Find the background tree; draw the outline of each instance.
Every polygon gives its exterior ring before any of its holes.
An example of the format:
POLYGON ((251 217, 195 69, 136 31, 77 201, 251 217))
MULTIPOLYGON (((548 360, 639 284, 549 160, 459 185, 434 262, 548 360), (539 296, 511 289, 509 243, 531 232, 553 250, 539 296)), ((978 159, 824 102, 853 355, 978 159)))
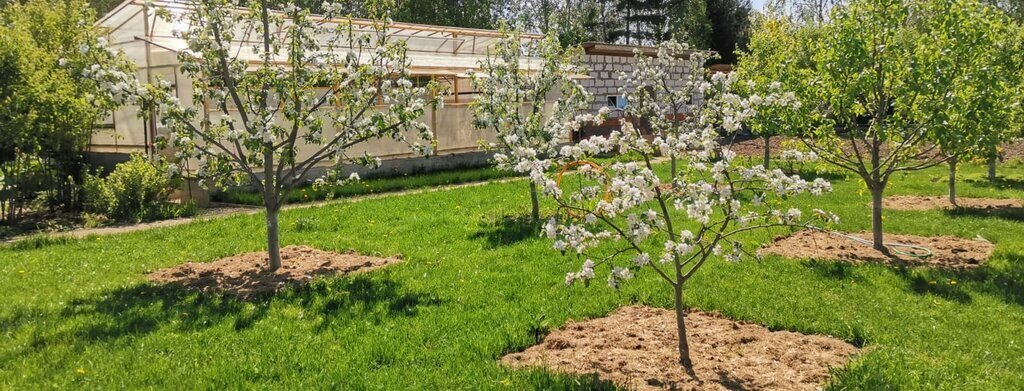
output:
MULTIPOLYGON (((383 138, 409 143, 418 153, 430 154, 432 135, 428 127, 418 121, 428 104, 426 88, 414 86, 410 79, 405 41, 390 40, 386 32, 388 21, 384 16, 367 29, 346 22, 332 23, 310 17, 310 12, 291 5, 276 13, 267 1, 255 1, 240 9, 225 0, 203 0, 187 4, 189 12, 174 14, 159 8, 158 14, 189 27, 177 34, 186 41, 190 50, 179 55, 184 74, 192 80, 194 102, 208 101, 220 115, 205 115, 196 107, 179 104, 167 82, 137 88, 127 94, 140 99, 144 110, 156 112, 171 135, 158 141, 160 147, 173 147, 180 166, 190 159, 198 162, 197 176, 206 187, 249 184, 260 188, 266 211, 269 269, 275 270, 281 266, 278 226, 278 215, 284 199, 320 164, 355 162, 372 165, 378 161, 370 155, 350 156, 349 149, 366 141, 383 138), (259 59, 254 63, 235 56, 240 46, 254 50, 259 59)), ((328 3, 323 6, 328 17, 345 7, 328 3)), ((329 178, 343 180, 336 170, 329 178)))
POLYGON ((667 40, 672 36, 674 32, 670 29, 671 23, 671 12, 683 3, 679 0, 619 0, 616 8, 624 20, 624 28, 612 34, 612 38, 622 38, 627 45, 651 44, 667 40))
POLYGON ((94 64, 98 67, 127 71, 131 69, 128 61, 109 52, 101 33, 92 27, 94 15, 85 2, 74 0, 58 1, 33 0, 23 3, 11 3, 0 10, 0 208, 9 220, 13 220, 27 203, 45 193, 52 209, 77 210, 81 205, 81 185, 87 167, 84 152, 97 123, 107 115, 116 104, 104 86, 81 74, 81 70, 94 64))
POLYGON ((769 169, 771 149, 771 137, 787 134, 800 135, 807 124, 800 122, 807 117, 806 108, 796 99, 793 92, 806 88, 805 82, 810 75, 808 71, 809 63, 807 41, 800 37, 807 29, 802 30, 793 24, 790 19, 775 13, 768 13, 753 15, 753 31, 748 49, 739 53, 739 60, 735 70, 739 82, 736 87, 738 92, 749 97, 758 114, 749 120, 749 126, 753 133, 762 138, 764 146, 763 166, 769 169))
POLYGON ((679 40, 684 40, 692 47, 702 49, 707 49, 711 47, 711 38, 713 27, 708 12, 708 3, 704 0, 681 0, 674 3, 674 6, 670 9, 671 14, 670 27, 673 31, 672 37, 679 40))
MULTIPOLYGON (((711 26, 704 0, 544 0, 545 7, 539 7, 537 12, 542 13, 545 9, 550 10, 552 15, 534 19, 541 20, 551 20, 550 27, 555 28, 564 45, 571 45, 589 41, 615 43, 620 42, 625 43, 654 45, 659 42, 673 38, 684 40, 694 46, 705 48, 710 44, 711 26)), ((550 29, 540 28, 546 32, 550 29)))
POLYGON ((985 2, 1001 10, 1017 23, 1024 23, 1024 0, 985 0, 985 2))
POLYGON ((989 161, 989 175, 994 177, 994 164, 996 152, 1000 145, 1020 135, 1020 129, 1013 123, 1014 112, 1020 110, 1022 102, 1018 82, 1023 60, 1016 58, 1019 53, 1014 47, 1013 27, 1008 18, 997 10, 983 5, 974 16, 956 19, 966 28, 957 29, 944 36, 935 37, 939 45, 969 45, 973 50, 951 51, 945 56, 945 60, 961 65, 954 82, 960 87, 944 98, 953 103, 952 108, 938 113, 939 128, 936 140, 949 165, 948 198, 950 203, 956 206, 956 176, 958 163, 963 159, 978 158, 989 161))
MULTIPOLYGON (((517 33, 511 32, 495 46, 493 53, 480 62, 480 71, 471 74, 471 79, 478 96, 471 104, 474 126, 480 130, 496 132, 496 141, 484 145, 485 150, 496 151, 493 160, 496 167, 521 173, 533 173, 535 162, 553 156, 559 147, 569 140, 570 130, 579 128, 574 119, 581 111, 588 110, 592 98, 581 85, 572 79, 573 75, 586 73, 579 63, 580 51, 578 47, 563 48, 554 35, 549 33, 545 38, 525 46, 517 33), (525 54, 530 54, 540 59, 538 64, 530 64, 529 69, 521 69, 526 61, 525 54)), ((530 181, 530 192, 532 208, 531 215, 534 222, 539 221, 539 202, 536 184, 530 181)))
POLYGON ((805 144, 823 159, 860 176, 871 193, 873 246, 880 251, 887 251, 883 240, 882 200, 885 189, 894 173, 922 169, 943 163, 945 159, 937 152, 948 128, 940 126, 945 117, 959 109, 954 100, 946 98, 971 85, 966 76, 973 65, 955 60, 976 61, 977 47, 962 38, 972 36, 967 30, 981 24, 977 19, 985 17, 980 4, 972 0, 946 1, 861 0, 853 2, 835 14, 833 20, 822 26, 823 39, 814 44, 813 78, 803 102, 815 102, 817 122, 813 137, 802 138, 805 144))
POLYGON ((834 9, 844 6, 846 0, 770 0, 765 3, 764 10, 773 13, 787 17, 800 24, 813 26, 824 24, 830 20, 830 16, 834 9))
POLYGON ((995 116, 993 137, 987 137, 987 148, 982 156, 987 162, 987 179, 993 182, 997 180, 997 163, 1000 158, 1000 143, 1015 138, 1024 137, 1024 105, 1021 101, 1024 97, 1024 17, 1017 15, 1015 22, 1013 13, 1007 13, 1012 19, 1004 26, 1010 31, 1003 36, 1003 40, 996 46, 998 51, 998 69, 1010 73, 1001 75, 1008 78, 998 91, 1003 92, 1006 100, 997 102, 997 109, 1009 103, 1017 103, 1008 113, 1001 113, 1005 116, 995 116))
POLYGON ((396 21, 458 27, 490 29, 495 27, 495 20, 493 12, 495 5, 492 0, 397 0, 395 4, 395 10, 392 16, 396 21))
POLYGON ((731 64, 736 62, 736 51, 746 49, 749 38, 751 5, 749 0, 707 0, 707 10, 711 27, 710 44, 709 49, 719 53, 721 62, 731 64))
POLYGON ((580 43, 587 41, 608 42, 613 42, 613 32, 622 29, 624 22, 621 17, 616 11, 616 0, 593 0, 584 2, 580 5, 583 12, 580 19, 582 27, 582 31, 589 32, 585 39, 580 40, 580 43))

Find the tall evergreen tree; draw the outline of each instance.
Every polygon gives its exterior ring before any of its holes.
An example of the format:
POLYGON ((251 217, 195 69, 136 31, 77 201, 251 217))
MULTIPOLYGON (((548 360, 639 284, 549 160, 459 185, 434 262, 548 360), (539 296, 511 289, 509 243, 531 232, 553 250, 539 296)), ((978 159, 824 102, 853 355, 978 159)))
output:
POLYGON ((708 15, 706 0, 681 0, 674 3, 669 9, 669 27, 674 38, 686 41, 691 47, 700 48, 706 48, 710 47, 712 29, 712 25, 708 15))
POLYGON ((590 41, 608 42, 612 42, 612 32, 622 28, 625 22, 616 11, 617 0, 591 0, 584 7, 583 27, 589 34, 590 41))
POLYGON ((674 34, 670 26, 670 12, 684 2, 681 0, 619 0, 616 9, 622 16, 625 22, 623 28, 614 31, 609 35, 613 39, 621 39, 627 44, 651 44, 667 40, 674 34))
POLYGON ((457 27, 490 29, 495 27, 495 19, 492 11, 496 5, 492 0, 400 0, 395 3, 396 7, 392 17, 395 21, 457 27))
POLYGON ((736 63, 736 50, 745 50, 749 39, 751 5, 750 0, 707 0, 707 9, 711 25, 710 48, 720 54, 722 63, 736 63))

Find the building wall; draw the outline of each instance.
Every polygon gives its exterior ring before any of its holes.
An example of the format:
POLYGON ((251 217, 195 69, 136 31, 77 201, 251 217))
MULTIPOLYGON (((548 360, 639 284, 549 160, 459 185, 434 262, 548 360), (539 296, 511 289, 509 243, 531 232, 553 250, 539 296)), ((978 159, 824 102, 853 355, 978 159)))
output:
MULTIPOLYGON (((594 97, 591 108, 595 112, 603 107, 607 106, 608 96, 620 96, 619 88, 623 86, 624 82, 619 76, 623 73, 629 73, 633 71, 636 60, 631 56, 624 56, 597 54, 584 54, 583 62, 589 70, 588 75, 592 78, 579 81, 594 97)), ((673 72, 677 75, 672 78, 670 83, 673 87, 678 86, 682 79, 681 75, 688 74, 692 71, 689 66, 679 66, 673 72)), ((699 101, 699 96, 695 96, 695 101, 699 101)))

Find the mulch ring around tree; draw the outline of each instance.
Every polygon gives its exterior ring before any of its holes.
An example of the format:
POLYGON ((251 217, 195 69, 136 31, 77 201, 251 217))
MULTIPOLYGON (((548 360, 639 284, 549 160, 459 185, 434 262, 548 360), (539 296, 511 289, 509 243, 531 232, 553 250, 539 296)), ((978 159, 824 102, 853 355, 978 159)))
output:
POLYGON ((909 235, 885 234, 884 239, 891 252, 887 255, 875 249, 870 245, 871 233, 850 234, 825 232, 817 230, 804 230, 787 237, 779 238, 760 250, 760 254, 770 254, 796 259, 831 260, 858 263, 876 262, 897 266, 923 266, 959 270, 975 268, 981 266, 991 255, 995 245, 986 240, 971 240, 949 236, 927 237, 909 235), (923 247, 931 251, 931 255, 922 257, 922 250, 898 246, 894 244, 902 244, 923 247), (853 240, 846 236, 852 236, 870 242, 864 243, 853 240))
POLYGON ((1017 210, 1024 211, 1024 201, 1013 199, 979 198, 956 197, 956 206, 950 203, 947 196, 892 196, 883 199, 883 207, 888 209, 916 211, 938 209, 955 210, 960 209, 997 212, 1002 211, 1010 211, 1017 210))
MULTIPOLYGON (((763 157, 764 151, 764 140, 758 137, 733 140, 728 138, 721 141, 729 148, 739 156, 754 157, 763 157)), ((783 150, 782 146, 783 142, 791 139, 786 137, 778 136, 770 138, 770 145, 772 156, 779 154, 783 150)))
POLYGON ((829 379, 830 369, 844 365, 858 349, 848 343, 831 337, 770 330, 762 326, 737 322, 714 313, 691 311, 686 316, 688 340, 695 378, 687 373, 678 363, 677 336, 675 314, 669 310, 640 306, 626 306, 615 311, 606 317, 578 322, 572 322, 546 336, 542 342, 523 351, 509 354, 501 359, 502 363, 513 368, 542 367, 558 372, 576 375, 590 375, 628 389, 720 390, 731 389, 770 390, 819 390, 829 379))
POLYGON ((318 276, 331 275, 342 275, 376 269, 402 261, 399 256, 384 258, 362 255, 352 252, 343 254, 325 251, 305 246, 288 246, 281 249, 282 265, 277 271, 268 270, 268 255, 266 251, 246 253, 228 257, 207 263, 196 263, 190 262, 150 273, 148 277, 151 282, 159 284, 178 285, 187 289, 238 297, 242 299, 277 292, 286 288, 303 285, 318 276))

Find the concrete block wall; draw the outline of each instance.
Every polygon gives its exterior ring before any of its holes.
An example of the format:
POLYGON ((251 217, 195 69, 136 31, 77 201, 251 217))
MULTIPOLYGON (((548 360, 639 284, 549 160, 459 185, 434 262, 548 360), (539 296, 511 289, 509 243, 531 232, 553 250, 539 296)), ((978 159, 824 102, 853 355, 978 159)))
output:
MULTIPOLYGON (((624 56, 593 54, 585 54, 582 59, 584 64, 588 69, 590 78, 579 81, 594 96, 591 106, 592 111, 596 111, 607 105, 607 97, 613 95, 621 95, 619 90, 625 82, 619 77, 624 73, 632 72, 635 62, 635 58, 631 56, 624 56)), ((677 75, 682 75, 692 71, 689 66, 680 66, 673 72, 677 75)), ((677 86, 682 76, 674 76, 673 81, 677 86)), ((695 96, 695 101, 699 102, 699 96, 695 96)))

